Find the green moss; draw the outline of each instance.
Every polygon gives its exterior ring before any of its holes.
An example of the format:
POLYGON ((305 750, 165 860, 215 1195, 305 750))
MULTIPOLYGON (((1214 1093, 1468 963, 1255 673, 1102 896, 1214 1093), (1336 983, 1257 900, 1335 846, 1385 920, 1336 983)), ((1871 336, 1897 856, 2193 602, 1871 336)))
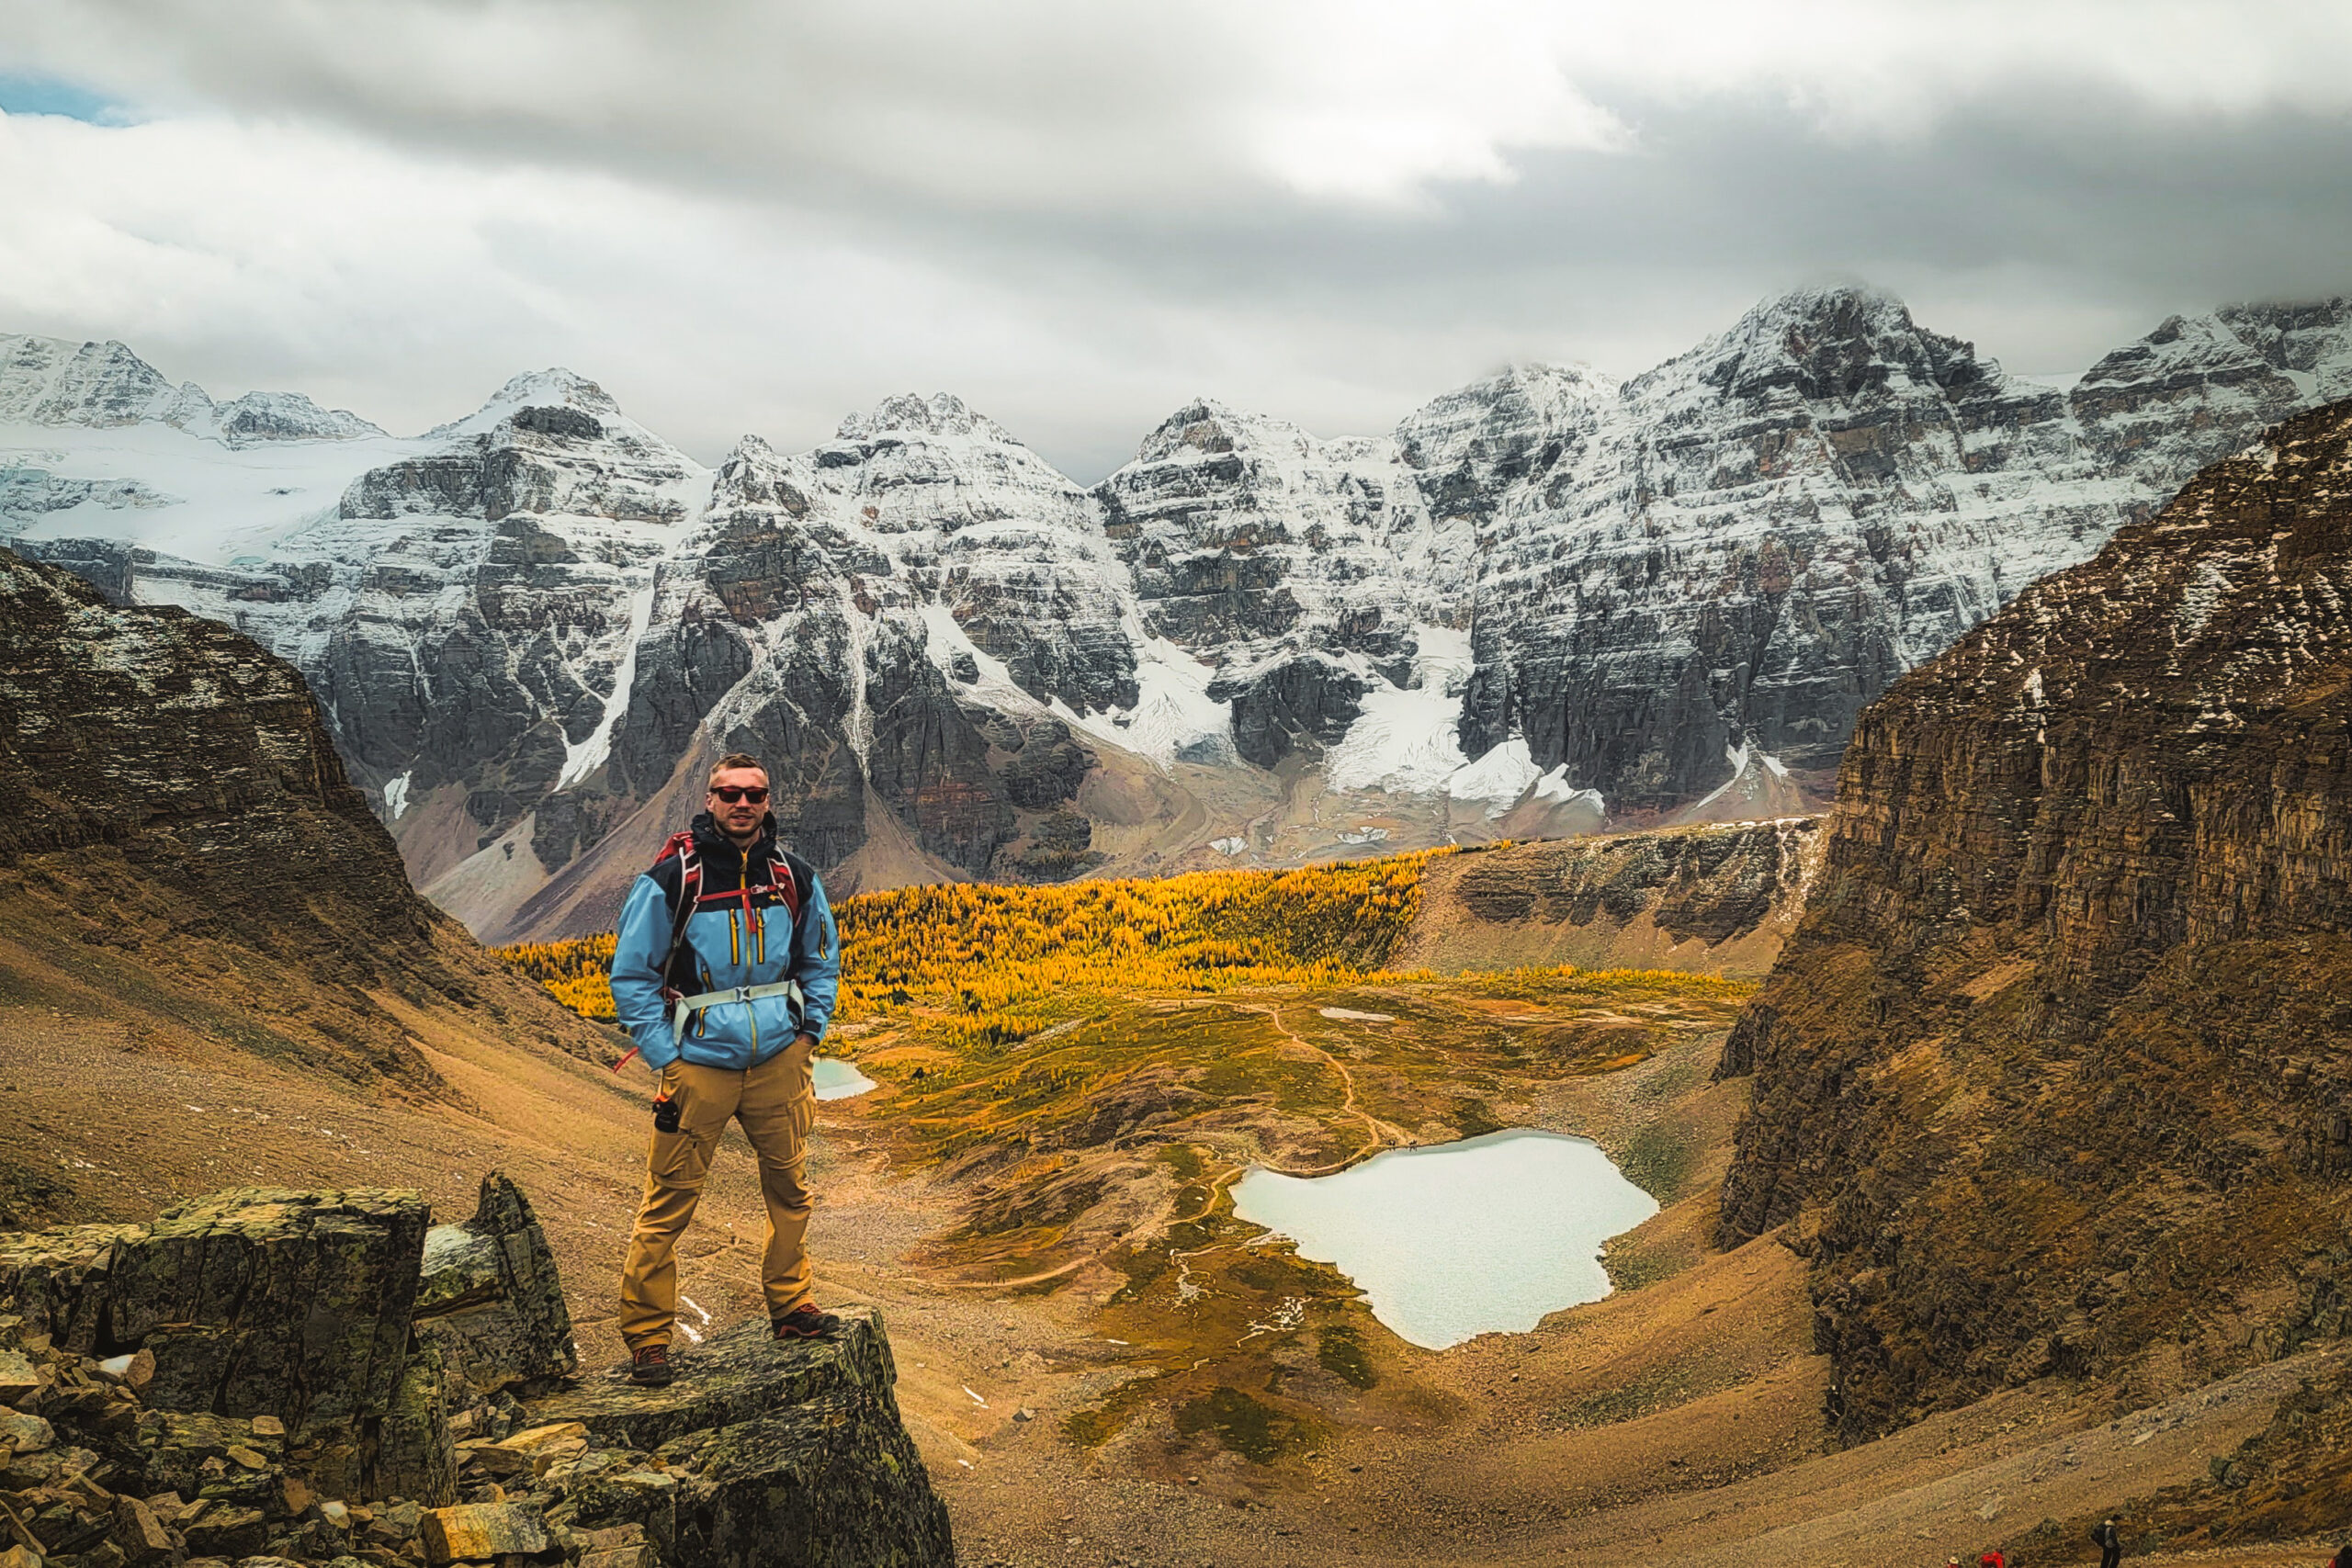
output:
POLYGON ((1065 1418, 1060 1427, 1064 1438, 1080 1448, 1091 1450, 1107 1441, 1125 1427, 1131 1412, 1114 1408, 1081 1410, 1065 1418))
POLYGON ((1379 1382, 1378 1375, 1363 1348, 1361 1336, 1351 1325, 1329 1325, 1320 1330, 1317 1345, 1317 1360, 1324 1369, 1351 1386, 1361 1390, 1370 1390, 1379 1382))
POLYGON ((1188 1436, 1212 1431, 1224 1448, 1261 1465, 1271 1462, 1297 1443, 1302 1428, 1295 1419, 1228 1385, 1219 1384, 1205 1397, 1184 1403, 1173 1413, 1177 1431, 1188 1436))

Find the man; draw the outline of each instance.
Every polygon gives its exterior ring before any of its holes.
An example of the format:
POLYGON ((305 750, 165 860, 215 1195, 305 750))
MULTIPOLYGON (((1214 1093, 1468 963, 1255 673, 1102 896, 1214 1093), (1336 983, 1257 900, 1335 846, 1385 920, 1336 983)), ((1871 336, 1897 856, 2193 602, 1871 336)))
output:
POLYGON ((2091 1540, 2100 1548, 2100 1568, 2118 1568, 2121 1554, 2121 1546, 2119 1521, 2112 1517, 2101 1521, 2091 1532, 2091 1540))
POLYGON ((610 976, 616 1014, 658 1079, 646 1191, 624 1265, 620 1328, 631 1352, 630 1381, 659 1387, 674 1376, 668 1357, 678 1297, 673 1247, 694 1214, 715 1146, 730 1117, 740 1122, 756 1156, 768 1222, 762 1282, 778 1338, 819 1337, 839 1329, 840 1319, 815 1307, 804 1241, 814 1201, 805 1183, 805 1144, 815 1112, 811 1064, 837 998, 839 961, 837 927, 814 868, 777 847, 766 772, 757 759, 737 752, 722 758, 708 774, 706 809, 631 887, 623 906, 610 976))

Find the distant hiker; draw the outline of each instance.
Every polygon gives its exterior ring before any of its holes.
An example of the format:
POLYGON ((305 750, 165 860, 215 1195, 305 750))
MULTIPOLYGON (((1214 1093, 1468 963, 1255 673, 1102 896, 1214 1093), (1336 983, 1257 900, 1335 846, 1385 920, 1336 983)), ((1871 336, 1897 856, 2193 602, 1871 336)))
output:
POLYGON ((1978 1561, 1978 1568, 2006 1568, 2006 1561, 2002 1553, 1996 1548, 1983 1552, 1978 1561))
POLYGON ((2352 1543, 2347 1543, 2340 1546, 2335 1555, 2331 1559, 2327 1568, 2352 1568, 2352 1543))
POLYGON ((2104 1520, 2090 1532, 2090 1540, 2101 1549, 2100 1568, 2118 1568, 2121 1553, 2120 1530, 2117 1519, 2110 1517, 2104 1520))
POLYGON ((673 1380, 667 1354, 679 1301, 673 1247, 694 1215, 714 1150, 730 1117, 740 1122, 755 1153, 769 1225, 762 1266, 764 1296, 777 1338, 818 1337, 839 1330, 840 1319, 815 1307, 804 1241, 814 1202, 805 1181, 806 1140, 815 1116, 812 1062, 835 1003, 840 965, 836 925, 814 867, 777 847, 766 772, 757 759, 738 752, 722 758, 709 773, 705 810, 632 885, 623 906, 610 976, 616 1014, 658 1078, 646 1190, 624 1266, 619 1326, 631 1353, 630 1381, 658 1386, 673 1380))

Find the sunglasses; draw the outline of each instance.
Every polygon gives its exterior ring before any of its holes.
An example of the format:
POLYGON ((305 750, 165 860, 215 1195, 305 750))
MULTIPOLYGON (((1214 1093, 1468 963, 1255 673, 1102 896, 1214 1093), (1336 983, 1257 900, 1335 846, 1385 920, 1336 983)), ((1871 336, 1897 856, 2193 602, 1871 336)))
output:
POLYGON ((767 802, 770 791, 765 787, 713 787, 709 793, 724 803, 730 804, 747 800, 754 805, 767 802))

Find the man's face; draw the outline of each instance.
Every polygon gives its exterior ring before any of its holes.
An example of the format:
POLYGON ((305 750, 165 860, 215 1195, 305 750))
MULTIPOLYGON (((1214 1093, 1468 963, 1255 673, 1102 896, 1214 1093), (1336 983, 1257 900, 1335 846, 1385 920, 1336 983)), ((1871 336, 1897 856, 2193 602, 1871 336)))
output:
POLYGON ((707 807, 722 831, 734 838, 747 839, 756 831, 768 810, 768 780, 763 771, 754 768, 722 770, 713 776, 707 797, 707 807))

